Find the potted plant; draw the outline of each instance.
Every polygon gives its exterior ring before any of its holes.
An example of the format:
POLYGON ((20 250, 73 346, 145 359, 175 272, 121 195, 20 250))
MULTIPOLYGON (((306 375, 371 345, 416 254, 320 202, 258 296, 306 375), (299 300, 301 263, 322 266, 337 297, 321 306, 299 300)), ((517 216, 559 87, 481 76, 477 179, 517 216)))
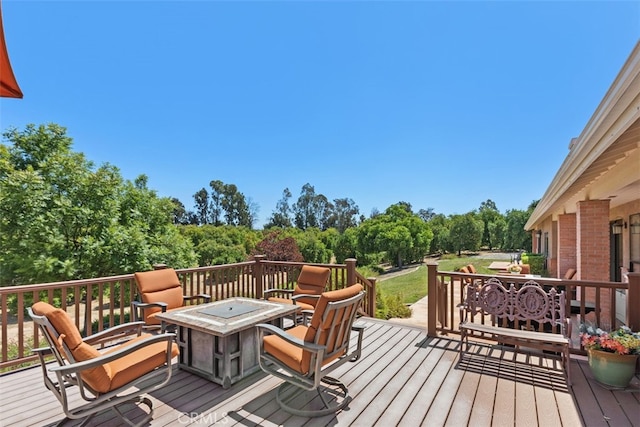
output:
POLYGON ((634 332, 627 326, 623 326, 616 330, 608 332, 601 329, 582 325, 581 341, 583 346, 588 352, 589 365, 596 380, 603 384, 614 387, 626 388, 634 375, 637 359, 640 354, 640 333, 634 332))
POLYGON ((512 274, 518 274, 522 271, 522 267, 520 265, 516 264, 510 264, 507 268, 508 271, 512 274))

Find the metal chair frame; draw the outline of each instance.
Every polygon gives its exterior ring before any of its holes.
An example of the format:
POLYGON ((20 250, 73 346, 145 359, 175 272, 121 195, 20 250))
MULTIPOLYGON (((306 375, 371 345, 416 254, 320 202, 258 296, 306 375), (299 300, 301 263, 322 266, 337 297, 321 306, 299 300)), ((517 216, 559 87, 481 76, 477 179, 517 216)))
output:
POLYGON ((328 319, 339 320, 338 313, 348 313, 349 318, 347 322, 343 322, 341 328, 332 328, 325 342, 332 342, 333 338, 343 336, 342 341, 334 347, 333 351, 327 353, 327 346, 318 344, 321 328, 316 334, 314 342, 306 342, 289 334, 281 329, 269 324, 257 324, 259 331, 260 355, 259 360, 260 366, 264 371, 286 381, 277 390, 276 400, 284 410, 295 415, 307 417, 317 417, 334 413, 346 406, 350 400, 347 387, 337 379, 327 376, 333 371, 347 362, 356 362, 361 355, 364 327, 353 325, 357 313, 357 309, 364 297, 364 292, 360 291, 357 295, 341 301, 329 302, 323 313, 315 312, 314 316, 320 315, 323 325, 328 319), (275 357, 264 350, 264 334, 275 334, 287 342, 303 349, 311 353, 310 367, 308 374, 304 375, 292 369, 275 357), (287 403, 292 401, 304 392, 314 390, 319 395, 324 405, 324 409, 316 410, 305 410, 293 407, 287 403), (325 395, 327 387, 337 387, 341 392, 341 402, 332 406, 325 395), (356 348, 350 352, 350 334, 353 330, 358 334, 356 348), (285 398, 285 391, 292 386, 294 387, 293 393, 285 398), (325 361, 335 359, 325 365, 325 361))
MULTIPOLYGON (((65 416, 57 425, 61 425, 69 419, 84 419, 80 425, 85 425, 97 414, 107 409, 112 409, 127 425, 144 425, 153 417, 153 406, 151 400, 142 395, 166 385, 172 377, 171 348, 175 337, 174 333, 149 336, 135 343, 96 358, 76 363, 72 353, 45 315, 36 315, 29 306, 28 311, 29 315, 38 326, 50 346, 39 348, 33 350, 38 356, 42 370, 45 385, 56 397, 62 406, 65 416), (82 371, 94 368, 116 360, 145 347, 158 342, 167 342, 167 358, 164 365, 114 390, 101 394, 92 389, 79 375, 82 371), (119 406, 127 403, 144 404, 148 409, 147 414, 139 423, 135 424, 124 415, 119 406), (81 397, 86 403, 77 404, 70 406, 71 401, 68 390, 76 386, 81 397), (59 366, 47 367, 47 359, 52 355, 59 366), (56 380, 50 377, 49 372, 55 374, 56 380), (60 343, 60 348, 55 344, 60 343)), ((102 345, 133 336, 140 336, 144 322, 132 322, 117 326, 84 338, 84 342, 91 345, 102 345)))

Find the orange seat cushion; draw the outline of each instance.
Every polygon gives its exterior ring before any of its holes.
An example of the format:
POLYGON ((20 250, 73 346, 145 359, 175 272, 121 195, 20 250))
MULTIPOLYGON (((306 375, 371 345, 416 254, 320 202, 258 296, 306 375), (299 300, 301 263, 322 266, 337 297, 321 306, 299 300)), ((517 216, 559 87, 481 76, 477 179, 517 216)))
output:
MULTIPOLYGON (((111 381, 108 390, 113 390, 123 386, 145 374, 148 373, 161 366, 166 362, 166 358, 167 342, 159 342, 144 347, 134 352, 113 361, 107 364, 110 374, 111 381)), ((150 336, 149 334, 144 334, 129 341, 106 352, 106 354, 110 353, 126 346, 132 345, 150 336)), ((176 357, 179 353, 178 345, 174 342, 171 346, 171 358, 176 357)))
MULTIPOLYGON (((290 368, 304 375, 308 374, 309 370, 309 362, 307 361, 305 366, 303 363, 303 349, 287 342, 276 335, 268 335, 264 337, 264 351, 279 360, 290 368)), ((303 340, 307 332, 307 326, 299 325, 286 331, 286 333, 291 335, 299 339, 303 340)))

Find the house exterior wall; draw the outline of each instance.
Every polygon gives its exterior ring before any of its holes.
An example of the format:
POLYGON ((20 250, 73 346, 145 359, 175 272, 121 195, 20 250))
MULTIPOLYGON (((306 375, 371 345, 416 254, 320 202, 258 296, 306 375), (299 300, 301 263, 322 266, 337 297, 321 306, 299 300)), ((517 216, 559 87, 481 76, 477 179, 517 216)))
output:
POLYGON ((578 202, 576 218, 576 228, 577 232, 576 241, 576 261, 578 268, 578 280, 609 281, 610 245, 609 214, 609 200, 590 200, 578 202))
POLYGON ((557 268, 555 271, 555 277, 563 277, 565 273, 568 269, 577 267, 577 219, 575 213, 558 215, 557 228, 558 256, 557 257, 557 268))

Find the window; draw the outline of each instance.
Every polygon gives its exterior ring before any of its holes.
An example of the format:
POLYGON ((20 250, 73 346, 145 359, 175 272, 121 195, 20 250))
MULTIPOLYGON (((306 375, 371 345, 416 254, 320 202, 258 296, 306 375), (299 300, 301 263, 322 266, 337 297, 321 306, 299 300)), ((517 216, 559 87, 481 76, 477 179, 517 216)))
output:
POLYGON ((630 247, 630 260, 633 265, 637 265, 640 264, 640 213, 629 216, 629 227, 630 231, 629 235, 630 237, 629 241, 630 247))

